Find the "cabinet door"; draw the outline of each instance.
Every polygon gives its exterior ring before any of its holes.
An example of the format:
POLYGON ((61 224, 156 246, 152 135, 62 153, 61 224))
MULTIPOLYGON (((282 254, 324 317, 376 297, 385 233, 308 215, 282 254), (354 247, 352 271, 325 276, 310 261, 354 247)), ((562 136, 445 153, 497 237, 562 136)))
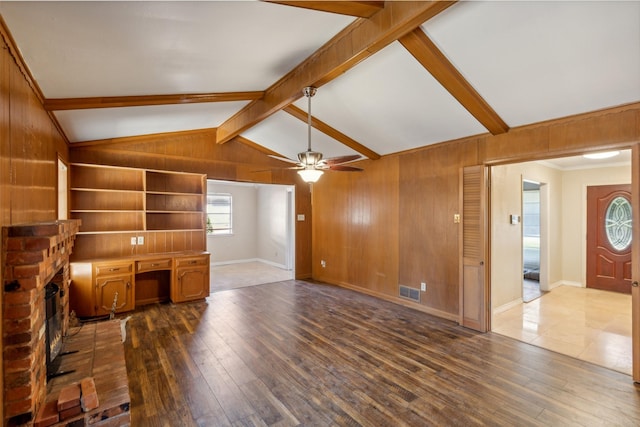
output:
POLYGON ((119 275, 107 277, 98 277, 96 280, 96 316, 110 314, 115 300, 116 312, 122 312, 134 309, 133 277, 130 273, 126 275, 119 275))
POLYGON ((181 267, 177 267, 175 279, 174 288, 172 292, 172 300, 175 302, 181 302, 205 298, 209 293, 209 265, 197 265, 199 266, 181 267))

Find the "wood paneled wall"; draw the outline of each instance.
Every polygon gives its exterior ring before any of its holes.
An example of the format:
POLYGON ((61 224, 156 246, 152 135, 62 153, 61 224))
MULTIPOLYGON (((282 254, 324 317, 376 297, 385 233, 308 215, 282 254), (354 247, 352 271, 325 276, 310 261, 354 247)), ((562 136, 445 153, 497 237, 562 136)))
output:
POLYGON ((383 160, 361 162, 367 172, 359 173, 325 173, 312 189, 312 203, 314 215, 313 228, 313 277, 318 280, 355 288, 366 288, 378 295, 383 295, 398 279, 398 257, 399 245, 398 234, 400 217, 398 188, 399 166, 397 157, 383 160), (325 261, 325 266, 321 267, 321 261, 325 261))
POLYGON ((313 278, 355 289, 457 321, 459 306, 459 242, 460 224, 454 224, 454 214, 461 213, 459 173, 461 167, 479 164, 494 164, 564 156, 602 148, 627 148, 640 141, 640 103, 514 129, 506 134, 495 136, 487 135, 444 143, 361 163, 365 171, 358 174, 325 174, 313 189, 313 278), (420 282, 427 283, 427 291, 422 293, 419 305, 399 298, 398 284, 420 289, 420 282), (323 259, 327 267, 320 266, 323 259))
POLYGON ((268 157, 262 152, 235 140, 222 144, 216 144, 215 129, 202 131, 181 132, 140 137, 124 138, 96 143, 83 143, 75 146, 71 143, 70 154, 71 162, 132 167, 150 169, 200 173, 207 174, 208 179, 214 179, 275 184, 296 185, 295 198, 296 214, 305 214, 305 221, 296 221, 296 278, 311 278, 311 216, 310 189, 308 184, 304 183, 294 171, 282 169, 283 164, 268 157))
MULTIPOLYGON (((57 220, 57 165, 58 157, 68 162, 68 149, 65 141, 43 108, 38 93, 32 87, 19 56, 0 20, 0 222, 0 226, 57 220)), ((0 371, 0 390, 3 389, 2 380, 3 376, 0 371)), ((0 405, 0 419, 4 418, 2 405, 0 405)), ((0 336, 2 336, 2 322, 0 322, 0 336)), ((0 269, 1 278, 3 273, 0 269)))
POLYGON ((48 221, 57 219, 57 164, 58 156, 68 162, 68 149, 66 143, 43 108, 40 100, 30 85, 14 55, 15 51, 6 41, 4 29, 0 33, 2 39, 0 85, 0 135, 2 139, 0 157, 1 176, 0 181, 0 220, 3 225, 48 221))

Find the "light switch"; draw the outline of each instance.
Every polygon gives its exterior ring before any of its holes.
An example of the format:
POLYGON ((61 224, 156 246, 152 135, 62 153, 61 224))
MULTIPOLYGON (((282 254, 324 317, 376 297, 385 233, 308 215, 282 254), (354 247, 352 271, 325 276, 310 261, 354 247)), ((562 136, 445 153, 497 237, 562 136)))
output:
POLYGON ((143 245, 144 243, 144 236, 138 236, 137 239, 137 244, 139 245, 143 245))
POLYGON ((297 221, 305 221, 305 215, 303 214, 298 214, 297 217, 297 221))

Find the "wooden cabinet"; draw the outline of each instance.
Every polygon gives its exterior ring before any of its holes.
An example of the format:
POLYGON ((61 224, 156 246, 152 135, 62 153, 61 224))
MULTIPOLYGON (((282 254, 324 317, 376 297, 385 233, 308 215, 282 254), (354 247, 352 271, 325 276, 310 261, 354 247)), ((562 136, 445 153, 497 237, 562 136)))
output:
POLYGON ((171 278, 173 271, 173 257, 162 257, 140 260, 136 261, 135 290, 135 302, 136 306, 160 302, 168 301, 170 297, 171 278))
POLYGON ((133 310, 135 306, 134 303, 134 286, 133 263, 121 264, 105 263, 96 265, 95 286, 95 315, 98 316, 110 314, 114 305, 116 313, 133 310))
POLYGON ((135 295, 133 262, 126 260, 114 260, 116 261, 99 262, 93 263, 89 262, 71 263, 70 305, 78 317, 90 317, 106 315, 110 314, 115 302, 116 313, 132 310, 134 306, 135 295))
POLYGON ((199 174, 86 164, 70 164, 70 218, 83 220, 76 239, 71 261, 96 259, 169 252, 192 251, 204 251, 206 247, 206 175, 199 174))
POLYGON ((160 254, 104 260, 70 262, 71 283, 69 292, 70 300, 70 309, 75 311, 78 317, 85 318, 110 314, 115 300, 116 313, 132 310, 138 305, 170 300, 177 303, 202 299, 209 295, 209 254, 205 252, 189 252, 183 253, 160 254))
POLYGON ((141 273, 150 271, 167 270, 172 270, 172 257, 162 257, 160 258, 148 259, 144 260, 136 261, 136 273, 141 273))
POLYGON ((174 277, 171 298, 175 302, 181 302, 199 299, 203 298, 209 295, 210 291, 209 274, 209 254, 204 255, 187 257, 175 257, 174 277))

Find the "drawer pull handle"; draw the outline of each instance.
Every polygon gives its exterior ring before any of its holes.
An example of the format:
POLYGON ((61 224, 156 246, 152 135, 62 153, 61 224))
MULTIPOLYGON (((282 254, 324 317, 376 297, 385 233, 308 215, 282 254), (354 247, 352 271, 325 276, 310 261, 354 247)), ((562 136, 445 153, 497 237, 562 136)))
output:
POLYGON ((198 261, 194 260, 190 261, 189 264, 193 264, 191 265, 196 264, 197 264, 198 261))
POLYGON ((152 263, 151 266, 154 267, 158 266, 160 264, 154 263, 152 263))
POLYGON ((118 271, 121 269, 119 268, 110 268, 109 271, 111 272, 118 271))

